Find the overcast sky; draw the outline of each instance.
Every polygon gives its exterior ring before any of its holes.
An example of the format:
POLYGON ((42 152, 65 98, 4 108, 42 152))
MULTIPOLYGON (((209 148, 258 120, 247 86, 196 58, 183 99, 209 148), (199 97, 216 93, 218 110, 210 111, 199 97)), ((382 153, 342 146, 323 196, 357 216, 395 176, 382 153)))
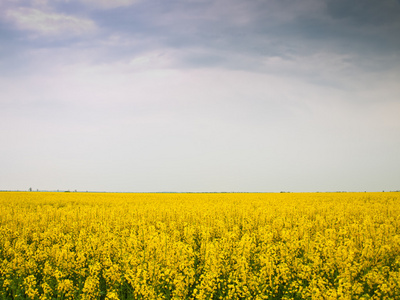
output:
POLYGON ((396 0, 306 0, 300 1, 274 0, 0 0, 0 190, 69 190, 153 192, 170 191, 245 191, 249 192, 310 191, 376 191, 400 189, 400 2, 396 0))

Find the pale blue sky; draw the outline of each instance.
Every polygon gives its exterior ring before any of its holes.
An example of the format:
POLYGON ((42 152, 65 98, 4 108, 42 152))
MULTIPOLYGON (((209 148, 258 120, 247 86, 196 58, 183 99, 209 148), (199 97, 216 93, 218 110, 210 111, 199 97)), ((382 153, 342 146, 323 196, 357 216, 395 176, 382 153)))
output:
POLYGON ((283 0, 28 0, 0 0, 0 190, 26 190, 30 187, 43 190, 144 191, 253 191, 257 192, 300 191, 373 191, 400 190, 400 2, 385 0, 317 0, 291 1, 283 0))

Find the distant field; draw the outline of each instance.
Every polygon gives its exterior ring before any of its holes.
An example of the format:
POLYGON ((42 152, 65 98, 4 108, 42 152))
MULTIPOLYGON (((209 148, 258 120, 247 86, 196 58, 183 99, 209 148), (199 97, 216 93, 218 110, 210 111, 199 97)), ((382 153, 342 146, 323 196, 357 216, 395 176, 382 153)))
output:
POLYGON ((400 299, 400 193, 342 193, 228 194, 130 194, 2 192, 0 196, 0 299, 400 299))

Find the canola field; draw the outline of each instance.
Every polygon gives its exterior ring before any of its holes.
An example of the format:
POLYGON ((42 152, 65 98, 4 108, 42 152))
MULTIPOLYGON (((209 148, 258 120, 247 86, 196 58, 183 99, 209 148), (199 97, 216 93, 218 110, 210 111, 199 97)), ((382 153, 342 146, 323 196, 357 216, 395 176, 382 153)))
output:
POLYGON ((308 193, 162 194, 2 192, 0 196, 0 299, 400 299, 400 193, 308 193))

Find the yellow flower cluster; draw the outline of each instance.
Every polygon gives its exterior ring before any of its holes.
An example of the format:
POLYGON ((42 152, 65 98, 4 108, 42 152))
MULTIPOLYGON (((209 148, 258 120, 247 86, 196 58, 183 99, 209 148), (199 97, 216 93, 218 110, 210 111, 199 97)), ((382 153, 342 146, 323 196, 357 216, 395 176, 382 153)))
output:
POLYGON ((1 192, 0 197, 0 299, 212 299, 400 299, 400 193, 296 193, 190 194, 136 194, 1 192))

